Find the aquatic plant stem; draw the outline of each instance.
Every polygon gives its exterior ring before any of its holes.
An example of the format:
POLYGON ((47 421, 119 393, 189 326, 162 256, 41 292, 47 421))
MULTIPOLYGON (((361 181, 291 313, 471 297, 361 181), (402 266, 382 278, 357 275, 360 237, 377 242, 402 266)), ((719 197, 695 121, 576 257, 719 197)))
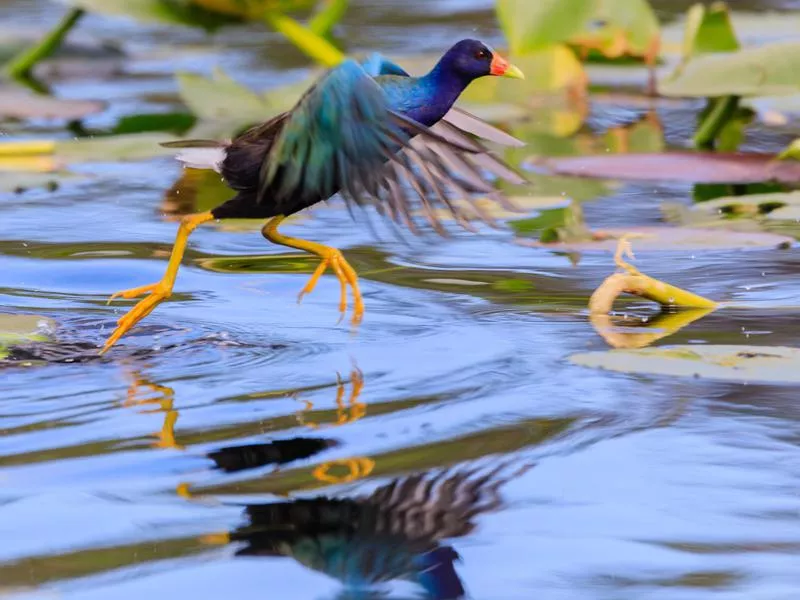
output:
POLYGON ((330 36, 337 23, 342 19, 348 8, 349 0, 323 0, 323 7, 316 12, 311 18, 308 23, 308 28, 315 34, 326 38, 330 36))
POLYGON ((6 75, 18 80, 26 80, 30 75, 32 70, 38 63, 52 55, 60 46, 67 35, 85 13, 84 9, 72 8, 61 20, 42 40, 32 47, 22 51, 6 65, 3 70, 6 75))
POLYGON ((699 149, 709 150, 713 150, 714 146, 714 142, 719 135, 723 128, 733 116, 739 105, 740 96, 725 96, 713 100, 713 106, 708 114, 699 126, 693 138, 694 146, 699 149))
POLYGON ((344 54, 324 38, 292 18, 273 10, 265 11, 264 21, 268 26, 282 34, 296 46, 310 57, 327 67, 335 66, 345 59, 344 54))
POLYGON ((711 309, 718 307, 718 303, 648 276, 642 273, 632 265, 626 262, 623 257, 634 258, 629 241, 635 235, 628 235, 620 238, 615 256, 615 263, 624 272, 612 274, 598 287, 592 295, 589 302, 589 309, 591 314, 607 314, 613 309, 613 304, 617 297, 623 293, 633 294, 656 302, 664 307, 706 308, 711 309))

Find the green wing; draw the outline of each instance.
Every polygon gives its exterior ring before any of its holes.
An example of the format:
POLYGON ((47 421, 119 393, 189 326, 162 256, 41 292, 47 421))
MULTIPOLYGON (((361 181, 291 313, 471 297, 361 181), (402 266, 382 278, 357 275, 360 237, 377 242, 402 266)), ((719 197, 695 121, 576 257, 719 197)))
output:
MULTIPOLYGON (((259 202, 274 202, 280 211, 282 205, 309 205, 340 192, 348 203, 372 205, 416 231, 415 217, 421 213, 438 232, 444 233, 436 211, 443 209, 450 212, 465 227, 474 216, 489 223, 492 219, 472 201, 474 195, 490 196, 508 208, 514 208, 485 178, 486 173, 518 183, 525 181, 516 172, 491 154, 485 146, 465 133, 457 124, 441 122, 430 129, 394 111, 385 92, 365 69, 354 60, 347 60, 326 73, 301 99, 288 116, 270 149, 261 170, 257 197, 259 202)), ((485 130, 497 130, 485 123, 485 130)))

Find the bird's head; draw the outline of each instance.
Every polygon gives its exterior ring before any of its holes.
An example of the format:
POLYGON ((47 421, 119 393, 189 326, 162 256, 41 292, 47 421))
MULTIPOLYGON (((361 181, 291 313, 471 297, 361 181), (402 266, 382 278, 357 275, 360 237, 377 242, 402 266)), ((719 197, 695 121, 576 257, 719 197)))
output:
POLYGON ((444 56, 444 60, 455 72, 469 79, 474 79, 488 75, 524 79, 524 75, 520 69, 509 62, 480 41, 471 39, 464 39, 454 45, 444 56))

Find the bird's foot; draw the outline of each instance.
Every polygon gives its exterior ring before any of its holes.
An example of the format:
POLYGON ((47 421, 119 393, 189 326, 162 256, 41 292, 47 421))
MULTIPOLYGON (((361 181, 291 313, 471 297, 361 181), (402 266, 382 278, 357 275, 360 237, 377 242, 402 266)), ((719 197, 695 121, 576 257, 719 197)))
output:
POLYGON ((159 303, 171 296, 172 292, 172 285, 163 280, 156 283, 117 292, 110 297, 109 303, 119 297, 130 299, 138 297, 144 294, 149 294, 141 300, 127 313, 117 321, 117 326, 102 348, 100 354, 107 352, 116 342, 139 322, 152 312, 159 303))
POLYGON ((326 247, 320 254, 322 260, 297 298, 299 303, 306 294, 313 291, 320 278, 330 266, 339 281, 341 288, 339 309, 343 314, 347 309, 347 292, 348 286, 352 289, 353 301, 353 314, 352 321, 354 325, 360 323, 363 317, 364 305, 358 282, 358 277, 356 272, 344 257, 339 249, 326 247))

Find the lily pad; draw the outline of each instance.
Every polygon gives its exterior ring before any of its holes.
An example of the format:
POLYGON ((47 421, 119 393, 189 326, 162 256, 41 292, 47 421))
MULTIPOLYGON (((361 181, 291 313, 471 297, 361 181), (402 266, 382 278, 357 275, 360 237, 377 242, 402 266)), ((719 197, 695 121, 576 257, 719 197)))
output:
POLYGON ((8 192, 21 193, 32 188, 46 188, 54 191, 57 187, 59 182, 65 177, 73 178, 77 176, 68 173, 12 172, 3 172, 3 159, 0 159, 0 192, 8 192))
POLYGON ((49 341, 55 328, 55 322, 48 318, 36 315, 0 314, 0 360, 8 355, 8 348, 16 344, 49 341))
POLYGON ((789 248, 794 242, 794 238, 767 232, 733 231, 718 229, 686 228, 682 227, 645 227, 607 229, 594 233, 595 240, 571 242, 567 241, 550 243, 523 239, 518 240, 518 244, 567 252, 580 252, 589 251, 614 252, 617 247, 619 238, 627 234, 642 234, 634 240, 637 254, 655 251, 680 251, 685 252, 705 250, 733 250, 751 248, 789 248))
POLYGON ((791 94, 800 91, 800 41, 775 43, 728 53, 702 55, 689 61, 674 77, 659 84, 659 93, 666 96, 691 97, 758 96, 791 94))
POLYGON ((70 100, 32 94, 22 90, 3 88, 0 92, 0 118, 27 119, 41 118, 46 119, 53 119, 76 120, 105 110, 105 102, 90 100, 70 100))
POLYGON ((618 349, 607 351, 583 353, 572 355, 569 360, 576 365, 625 373, 676 376, 743 382, 788 383, 800 383, 800 349, 791 347, 770 347, 740 345, 675 345, 656 348, 632 349, 618 349))
POLYGON ((659 181, 697 183, 718 183, 741 184, 771 181, 786 183, 800 183, 800 161, 787 161, 777 160, 775 155, 756 153, 674 152, 665 153, 611 154, 576 157, 545 158, 535 157, 526 161, 526 166, 534 170, 538 167, 552 174, 596 178, 635 181, 659 181))
POLYGON ((709 223, 718 223, 735 219, 750 218, 772 221, 790 221, 794 223, 800 218, 800 190, 791 192, 782 192, 736 196, 726 196, 696 204, 689 208, 684 207, 697 222, 709 221, 709 223))

